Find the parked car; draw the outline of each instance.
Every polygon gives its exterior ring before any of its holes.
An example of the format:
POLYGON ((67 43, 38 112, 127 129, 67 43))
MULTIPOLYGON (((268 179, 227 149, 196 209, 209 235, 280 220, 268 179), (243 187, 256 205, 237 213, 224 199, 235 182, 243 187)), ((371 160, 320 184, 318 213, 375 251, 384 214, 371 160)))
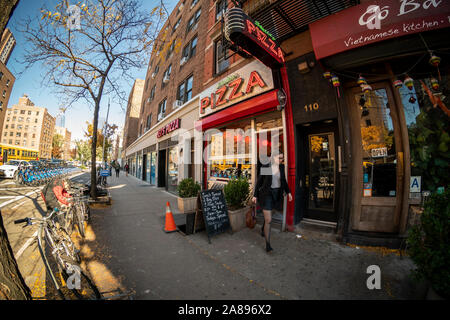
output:
POLYGON ((1 166, 0 167, 0 177, 5 178, 14 178, 15 174, 19 167, 19 165, 29 166, 29 165, 28 161, 22 160, 10 160, 5 164, 1 166))

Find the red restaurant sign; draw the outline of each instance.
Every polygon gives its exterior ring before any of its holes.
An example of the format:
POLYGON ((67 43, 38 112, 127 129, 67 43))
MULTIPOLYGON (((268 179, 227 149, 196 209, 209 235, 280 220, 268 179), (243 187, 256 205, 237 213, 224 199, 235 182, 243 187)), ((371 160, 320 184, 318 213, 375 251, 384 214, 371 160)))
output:
POLYGON ((347 9, 310 24, 311 36, 316 58, 321 59, 342 52, 385 40, 431 30, 450 27, 450 1, 446 0, 375 0, 347 9))
POLYGON ((174 120, 165 126, 158 130, 157 137, 158 138, 159 138, 175 130, 180 128, 181 119, 178 119, 174 120))
POLYGON ((199 116, 203 117, 228 107, 241 101, 270 90, 274 88, 271 70, 259 61, 255 60, 242 68, 231 74, 217 83, 206 89, 200 93, 199 116))

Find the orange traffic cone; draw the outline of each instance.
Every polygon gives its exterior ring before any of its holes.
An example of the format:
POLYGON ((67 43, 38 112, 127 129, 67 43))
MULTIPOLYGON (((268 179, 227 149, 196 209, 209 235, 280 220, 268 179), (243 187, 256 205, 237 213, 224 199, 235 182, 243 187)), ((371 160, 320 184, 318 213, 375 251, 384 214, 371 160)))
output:
POLYGON ((166 205, 166 210, 165 225, 164 232, 169 233, 177 231, 177 227, 174 221, 173 215, 170 208, 170 204, 168 201, 166 205))

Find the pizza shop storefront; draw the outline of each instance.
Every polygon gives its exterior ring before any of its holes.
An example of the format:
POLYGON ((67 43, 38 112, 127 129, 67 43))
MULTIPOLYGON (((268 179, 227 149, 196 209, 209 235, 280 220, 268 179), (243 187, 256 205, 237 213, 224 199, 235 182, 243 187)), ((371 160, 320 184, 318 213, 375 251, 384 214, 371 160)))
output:
MULTIPOLYGON (((292 133, 292 119, 287 97, 283 88, 282 71, 284 64, 284 58, 280 50, 275 50, 268 53, 255 35, 257 27, 239 8, 232 8, 227 13, 225 32, 229 40, 246 48, 256 58, 220 81, 200 93, 199 113, 200 120, 196 123, 196 130, 202 132, 204 139, 204 154, 203 175, 205 188, 222 188, 231 178, 244 177, 248 179, 252 190, 255 184, 260 166, 269 163, 271 155, 275 150, 285 154, 286 174, 289 186, 293 190, 294 175, 293 166, 295 160, 293 152, 289 152, 294 143, 292 133)), ((292 226, 293 212, 293 204, 285 201, 280 215, 274 215, 273 219, 283 230, 292 226)))
POLYGON ((450 37, 450 2, 430 2, 429 6, 404 7, 401 1, 385 0, 382 8, 365 4, 355 6, 310 24, 310 31, 314 53, 289 62, 288 68, 294 114, 297 162, 297 197, 303 200, 296 206, 295 220, 308 219, 332 223, 343 241, 374 245, 400 246, 414 217, 415 207, 421 203, 423 192, 441 190, 449 184, 447 149, 448 143, 450 92, 450 37), (313 67, 302 74, 293 70, 303 61, 313 67), (377 14, 383 10, 383 20, 370 19, 370 14, 377 14))

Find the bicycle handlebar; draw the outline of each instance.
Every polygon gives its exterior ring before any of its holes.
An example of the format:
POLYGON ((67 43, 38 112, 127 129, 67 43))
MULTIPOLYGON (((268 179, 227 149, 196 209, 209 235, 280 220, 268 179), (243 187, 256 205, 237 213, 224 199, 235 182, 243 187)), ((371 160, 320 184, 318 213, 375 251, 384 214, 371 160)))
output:
POLYGON ((26 218, 22 219, 16 220, 15 219, 14 224, 19 224, 24 223, 26 222, 27 224, 30 220, 30 218, 26 218))

